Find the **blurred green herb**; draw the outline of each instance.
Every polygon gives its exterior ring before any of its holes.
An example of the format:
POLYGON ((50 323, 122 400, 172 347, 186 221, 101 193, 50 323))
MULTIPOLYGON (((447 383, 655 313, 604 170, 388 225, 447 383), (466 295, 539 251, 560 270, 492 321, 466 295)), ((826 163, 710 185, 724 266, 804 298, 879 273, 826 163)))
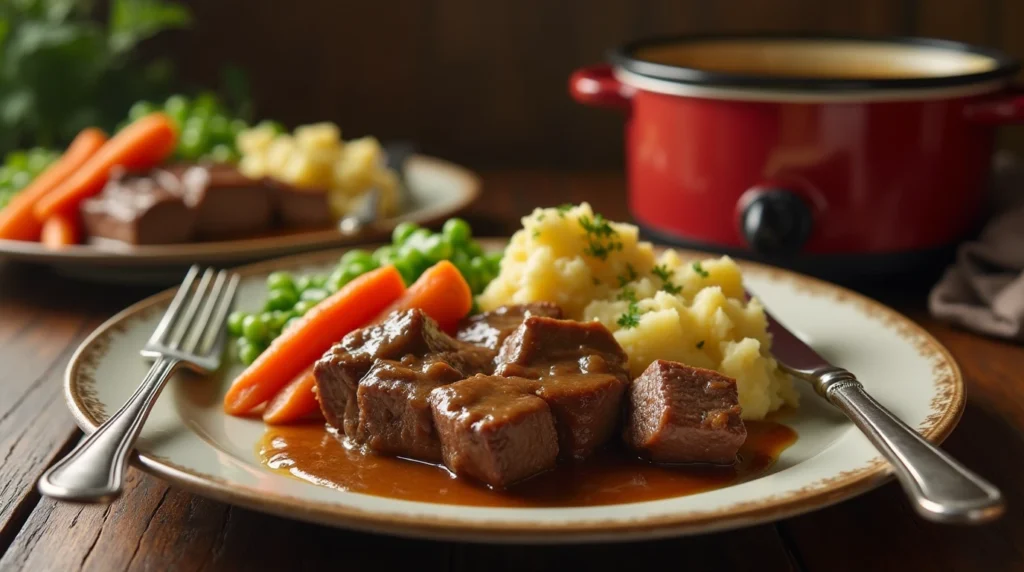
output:
POLYGON ((138 49, 140 43, 166 30, 185 28, 191 23, 190 14, 184 6, 167 0, 109 0, 109 14, 100 14, 92 0, 0 0, 0 152, 28 146, 60 147, 69 142, 77 132, 88 126, 98 126, 111 133, 133 102, 141 99, 165 97, 171 90, 172 69, 168 60, 161 58, 143 60, 138 49))

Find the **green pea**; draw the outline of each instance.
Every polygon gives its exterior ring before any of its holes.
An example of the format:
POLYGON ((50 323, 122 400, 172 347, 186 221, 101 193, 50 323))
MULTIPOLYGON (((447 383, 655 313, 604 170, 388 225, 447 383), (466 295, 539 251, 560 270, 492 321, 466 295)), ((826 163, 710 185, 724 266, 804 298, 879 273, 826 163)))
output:
POLYGON ((299 316, 305 315, 305 314, 316 305, 314 303, 306 300, 301 300, 294 305, 293 312, 299 316))
POLYGON ((235 311, 228 316, 227 325, 228 332, 233 336, 237 337, 242 335, 243 331, 243 321, 247 315, 245 312, 235 311))
POLYGON ((228 118, 220 114, 216 114, 209 118, 208 123, 208 128, 211 134, 211 138, 218 142, 228 143, 233 141, 230 122, 228 118))
POLYGON ((453 244, 461 245, 467 243, 470 239, 472 234, 470 225, 465 220, 458 218, 451 218, 445 222, 442 231, 444 235, 448 237, 453 244))
POLYGON ((131 121, 137 120, 158 110, 158 106, 152 102, 146 101, 138 101, 129 108, 128 116, 131 121))
POLYGON ((280 134, 285 133, 286 130, 282 124, 278 122, 269 120, 265 120, 258 123, 256 127, 258 129, 267 129, 271 130, 274 134, 280 134))
POLYGON ((282 331, 286 331, 300 322, 300 317, 293 317, 287 320, 282 329, 282 331))
POLYGON ((384 266, 390 263, 391 259, 393 259, 397 251, 395 247, 391 246, 382 246, 373 252, 372 258, 377 265, 384 266))
POLYGON ((366 251, 361 249, 356 249, 346 252, 340 259, 340 264, 343 266, 351 264, 356 262, 365 263, 368 265, 373 265, 373 255, 366 251))
POLYGON ((430 238, 432 234, 429 230, 421 228, 415 230, 407 236, 401 247, 403 248, 410 247, 419 249, 420 245, 430 238))
POLYGON ((18 170, 13 175, 9 184, 12 190, 18 191, 28 185, 33 179, 32 175, 28 172, 24 170, 18 170))
POLYGON ((397 246, 403 244, 410 235, 420 228, 416 223, 410 221, 406 221, 397 225, 392 232, 392 243, 397 246))
POLYGON ((408 260, 400 259, 395 261, 394 265, 401 275, 406 285, 414 283, 419 276, 420 273, 416 267, 411 264, 408 260))
POLYGON ((28 154, 27 169, 33 177, 36 176, 49 166, 54 160, 53 154, 46 150, 41 148, 35 148, 28 154))
POLYGON ((271 290, 265 305, 266 310, 288 310, 292 308, 298 300, 298 295, 294 290, 282 288, 282 289, 271 290))
POLYGON ((191 106, 187 97, 180 95, 171 95, 165 102, 164 107, 164 111, 176 122, 179 127, 183 125, 188 118, 191 106))
POLYGON ((335 292, 339 290, 350 281, 345 273, 343 269, 337 269, 328 277, 326 287, 335 292))
POLYGON ((320 288, 308 288, 301 293, 300 300, 312 302, 315 304, 318 303, 329 296, 331 294, 326 289, 320 288))
POLYGON ((315 288, 323 288, 326 286, 328 277, 327 275, 319 274, 309 275, 310 283, 310 287, 315 288))
POLYGON ((469 241, 465 246, 466 251, 471 257, 475 257, 480 256, 484 253, 482 248, 477 241, 469 241))
POLYGON ((178 146, 179 150, 186 158, 197 159, 205 153, 210 146, 210 136, 205 124, 201 119, 197 121, 194 116, 187 121, 182 130, 178 146))
POLYGON ((217 114, 220 108, 216 95, 211 92, 204 92, 196 97, 194 101, 190 112, 193 117, 210 118, 217 114))
POLYGON ((239 119, 233 119, 230 123, 230 132, 232 136, 232 141, 234 141, 238 134, 248 129, 249 127, 246 121, 239 119))
POLYGON ((15 172, 15 170, 5 165, 0 166, 0 188, 6 188, 10 183, 15 172))
POLYGON ((295 289, 294 279, 290 273, 282 271, 277 271, 272 273, 268 276, 266 281, 268 289, 274 290, 283 289, 295 289))
POLYGON ((453 249, 451 243, 447 240, 445 236, 435 234, 424 240, 421 246, 421 251, 427 259, 433 262, 448 259, 452 255, 453 249))
POLYGON ((404 262, 408 264, 411 268, 421 270, 425 269, 429 266, 430 262, 421 251, 407 244, 398 251, 396 258, 395 263, 404 262))
POLYGON ((254 343, 264 343, 267 333, 265 325, 258 315, 248 315, 243 319, 242 326, 243 337, 254 343))
POLYGON ((310 288, 312 283, 312 279, 308 276, 301 276, 296 280, 295 285, 295 290, 300 294, 304 291, 310 288))
POLYGON ((28 165, 28 154, 24 151, 19 150, 9 152, 5 157, 5 162, 7 166, 13 170, 18 171, 26 169, 28 165))
POLYGON ((362 261, 357 261, 351 262, 346 266, 346 271, 353 276, 360 276, 374 269, 373 261, 371 259, 369 263, 362 261))
POLYGON ((248 365, 254 362, 259 356, 261 352, 261 347, 258 345, 253 343, 246 338, 238 338, 236 347, 239 359, 243 364, 248 365))
POLYGON ((209 154, 209 159, 216 163, 234 163, 238 161, 240 157, 239 153, 234 150, 231 146, 221 143, 214 145, 209 154))
POLYGON ((504 254, 503 252, 494 252, 485 254, 485 258, 487 261, 490 267, 495 274, 500 271, 500 265, 503 258, 504 254))
POLYGON ((289 310, 275 310, 269 313, 270 319, 269 317, 268 326, 272 329, 281 332, 286 322, 295 315, 289 310))

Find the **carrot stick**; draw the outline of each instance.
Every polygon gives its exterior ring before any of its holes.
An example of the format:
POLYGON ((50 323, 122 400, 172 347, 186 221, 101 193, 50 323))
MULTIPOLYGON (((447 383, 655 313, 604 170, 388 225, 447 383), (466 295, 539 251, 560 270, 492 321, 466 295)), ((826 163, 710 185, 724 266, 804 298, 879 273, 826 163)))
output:
POLYGON ((359 276, 341 289, 312 308, 294 325, 277 337, 265 351, 236 378, 224 399, 224 408, 227 413, 237 415, 246 413, 273 396, 345 335, 366 323, 403 294, 405 287, 400 274, 393 266, 386 266, 359 276))
POLYGON ((58 249, 65 246, 76 244, 79 242, 79 226, 77 218, 77 213, 59 213, 51 216, 44 222, 41 234, 41 241, 47 248, 54 249, 58 249))
POLYGON ((111 169, 117 166, 132 170, 148 169, 162 162, 171 152, 175 146, 177 134, 173 121, 164 113, 154 112, 135 121, 116 134, 94 153, 70 176, 39 201, 34 210, 36 218, 42 221, 57 212, 74 210, 81 201, 98 193, 108 180, 111 169))
MULTIPOLYGON (((442 261, 425 271, 417 281, 399 298, 374 318, 371 323, 382 321, 394 311, 415 308, 421 309, 447 331, 453 330, 461 319, 469 313, 472 303, 470 287, 456 267, 448 261, 442 261)), ((270 400, 263 414, 263 420, 269 424, 287 424, 302 420, 319 410, 319 404, 313 391, 315 381, 311 367, 286 386, 270 400)))
POLYGON ((287 424, 306 419, 316 412, 320 411, 317 398, 314 392, 315 380, 312 367, 309 367, 273 397, 268 403, 263 414, 263 421, 268 424, 287 424))
POLYGON ((39 240, 43 225, 35 216, 33 211, 37 203, 49 192, 64 181, 85 163, 107 140, 105 133, 98 128, 87 128, 80 132, 60 158, 41 173, 27 186, 18 193, 4 209, 0 210, 0 238, 7 239, 29 241, 39 240))
POLYGON ((375 321, 382 320, 394 311, 416 308, 421 310, 436 321, 442 330, 451 333, 455 328, 460 320, 470 312, 473 300, 470 287, 455 265, 447 260, 443 260, 428 269, 406 290, 405 294, 382 312, 375 321))

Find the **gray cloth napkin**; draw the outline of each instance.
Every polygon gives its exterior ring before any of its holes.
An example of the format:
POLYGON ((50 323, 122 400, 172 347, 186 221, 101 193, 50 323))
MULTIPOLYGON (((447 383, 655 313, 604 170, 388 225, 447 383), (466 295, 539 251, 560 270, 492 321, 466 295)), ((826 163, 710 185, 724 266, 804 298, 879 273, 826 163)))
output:
POLYGON ((978 238, 960 246, 954 263, 930 292, 928 303, 930 312, 937 318, 979 333, 1001 338, 1024 341, 1024 201, 1024 171, 1013 158, 1003 154, 996 157, 991 198, 992 217, 978 238))

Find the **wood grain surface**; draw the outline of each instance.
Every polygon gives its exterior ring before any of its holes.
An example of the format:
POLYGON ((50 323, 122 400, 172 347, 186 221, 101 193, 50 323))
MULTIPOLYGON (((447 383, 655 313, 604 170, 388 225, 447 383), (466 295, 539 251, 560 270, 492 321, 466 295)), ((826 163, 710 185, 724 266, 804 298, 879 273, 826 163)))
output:
MULTIPOLYGON (((651 569, 662 559, 679 569, 827 571, 894 570, 1024 570, 1024 438, 1024 348, 950 328, 931 319, 924 310, 924 291, 920 285, 871 290, 867 293, 898 308, 923 325, 949 347, 965 373, 969 403, 962 421, 943 447, 1005 491, 1011 510, 998 522, 974 528, 934 525, 917 518, 895 482, 835 506, 771 524, 711 535, 640 543, 568 546, 500 546, 407 540, 329 528, 262 514, 195 496, 133 469, 125 495, 111 505, 72 505, 38 498, 33 482, 50 462, 80 437, 60 395, 63 370, 73 348, 98 322, 147 294, 148 290, 89 285, 63 280, 35 267, 9 264, 0 266, 0 510, 0 570, 160 570, 347 569, 486 570, 651 569)), ((465 215, 479 234, 502 235, 513 231, 533 207, 586 200, 611 219, 628 219, 621 175, 609 173, 570 174, 539 171, 486 173, 484 198, 465 215)))

